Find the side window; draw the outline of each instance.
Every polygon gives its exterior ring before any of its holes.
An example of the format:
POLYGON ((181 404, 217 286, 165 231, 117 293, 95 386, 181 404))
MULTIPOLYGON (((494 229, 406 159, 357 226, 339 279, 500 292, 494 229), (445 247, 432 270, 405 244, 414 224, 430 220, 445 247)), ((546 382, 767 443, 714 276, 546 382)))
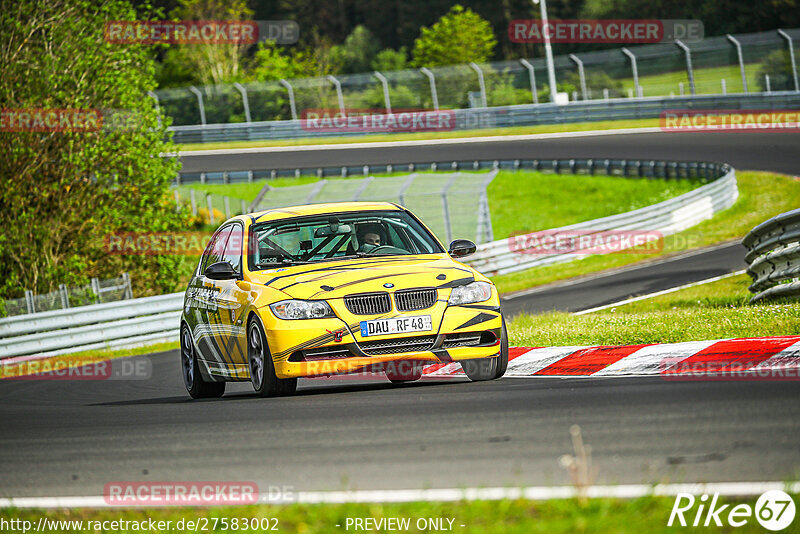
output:
POLYGON ((213 238, 206 250, 205 256, 201 265, 200 273, 205 272, 206 268, 211 265, 224 259, 224 255, 225 245, 233 227, 229 226, 219 231, 213 238))
POLYGON ((223 260, 228 262, 234 269, 237 273, 241 273, 241 261, 243 249, 243 229, 241 225, 237 224, 233 224, 224 250, 223 260))

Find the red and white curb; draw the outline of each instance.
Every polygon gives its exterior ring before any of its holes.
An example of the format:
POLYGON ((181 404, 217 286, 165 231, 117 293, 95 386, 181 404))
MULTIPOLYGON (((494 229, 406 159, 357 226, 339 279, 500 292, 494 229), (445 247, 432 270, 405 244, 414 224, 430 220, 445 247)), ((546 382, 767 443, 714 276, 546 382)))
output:
MULTIPOLYGON (((617 346, 583 346, 534 348, 526 347, 511 347, 509 351, 509 362, 505 377, 610 377, 662 375, 677 378, 708 376, 725 376, 747 378, 800 379, 800 336, 783 336, 779 337, 745 338, 661 344, 652 344, 617 346)), ((424 375, 431 378, 464 375, 461 364, 454 362, 443 364, 435 364, 425 368, 424 375)))

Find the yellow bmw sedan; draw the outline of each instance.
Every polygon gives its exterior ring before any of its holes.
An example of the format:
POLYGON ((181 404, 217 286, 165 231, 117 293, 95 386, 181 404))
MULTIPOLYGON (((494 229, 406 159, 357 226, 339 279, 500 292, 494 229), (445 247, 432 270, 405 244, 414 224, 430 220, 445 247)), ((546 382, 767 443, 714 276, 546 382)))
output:
POLYGON ((455 239, 447 250, 426 226, 408 210, 396 204, 380 202, 352 202, 291 207, 238 216, 226 221, 211 238, 186 291, 180 329, 181 362, 185 386, 193 398, 222 396, 228 381, 250 381, 259 396, 289 395, 295 391, 298 378, 365 372, 383 372, 392 383, 419 380, 426 364, 458 361, 473 382, 501 378, 508 364, 508 341, 497 290, 486 277, 457 260, 476 251, 475 243, 455 239))

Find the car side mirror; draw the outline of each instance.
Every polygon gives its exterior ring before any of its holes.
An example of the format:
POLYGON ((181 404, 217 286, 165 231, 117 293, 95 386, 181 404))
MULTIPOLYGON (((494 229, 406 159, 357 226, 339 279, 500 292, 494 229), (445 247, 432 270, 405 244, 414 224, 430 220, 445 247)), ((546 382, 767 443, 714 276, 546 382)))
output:
POLYGON ((209 265, 205 270, 204 275, 208 278, 215 280, 230 280, 238 278, 238 275, 231 265, 226 261, 221 261, 209 265))
POLYGON ((474 243, 468 240, 460 239, 452 241, 448 249, 448 253, 451 257, 456 258, 464 257, 472 254, 476 252, 477 247, 474 243))

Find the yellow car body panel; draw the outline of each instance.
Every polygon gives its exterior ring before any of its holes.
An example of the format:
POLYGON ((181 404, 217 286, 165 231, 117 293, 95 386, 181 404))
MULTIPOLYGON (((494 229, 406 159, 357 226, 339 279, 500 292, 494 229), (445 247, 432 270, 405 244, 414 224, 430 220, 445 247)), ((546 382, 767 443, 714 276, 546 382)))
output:
POLYGON ((199 366, 206 379, 214 381, 250 380, 247 356, 247 325, 255 318, 262 324, 277 378, 288 378, 332 375, 379 368, 389 362, 406 361, 433 363, 496 357, 499 353, 502 324, 499 296, 492 284, 490 299, 473 304, 451 305, 447 302, 454 287, 476 281, 492 283, 472 268, 453 259, 445 252, 367 257, 320 262, 267 269, 251 269, 247 262, 250 230, 254 224, 313 215, 406 210, 388 202, 324 204, 292 207, 235 217, 222 225, 218 233, 229 227, 242 234, 240 275, 238 280, 211 280, 197 269, 187 291, 182 321, 190 329, 199 353, 199 366), (270 308, 271 304, 290 299, 326 301, 336 317, 294 320, 280 319, 270 308), (383 319, 399 320, 430 315, 431 329, 408 334, 362 335, 362 322, 383 319), (392 308, 385 314, 357 315, 346 306, 345 299, 354 295, 388 293, 392 308), (433 306, 413 311, 398 311, 397 292, 420 289, 436 291, 433 306), (381 349, 370 350, 383 342, 406 342, 421 337, 435 339, 432 346, 410 345, 408 351, 381 354, 381 349), (479 346, 458 346, 466 334, 480 337, 479 346), (324 357, 329 353, 337 357, 324 357))

